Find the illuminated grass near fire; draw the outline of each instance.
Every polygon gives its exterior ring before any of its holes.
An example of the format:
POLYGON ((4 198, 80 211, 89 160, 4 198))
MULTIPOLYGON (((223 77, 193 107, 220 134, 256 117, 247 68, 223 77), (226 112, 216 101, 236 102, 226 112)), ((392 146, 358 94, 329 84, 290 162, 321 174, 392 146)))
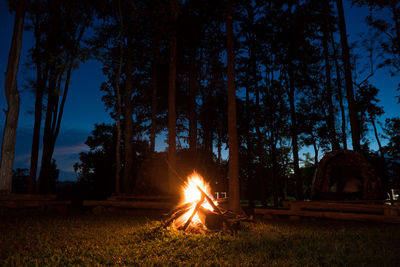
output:
POLYGON ((137 265, 142 266, 155 265, 159 266, 172 265, 224 266, 228 265, 249 266, 400 266, 400 230, 398 225, 369 224, 343 222, 321 221, 259 221, 255 223, 244 223, 244 229, 235 235, 220 233, 194 234, 168 229, 157 228, 160 224, 158 217, 146 217, 138 215, 124 215, 120 214, 100 215, 81 214, 73 216, 69 215, 57 216, 29 216, 21 218, 0 218, 0 266, 60 266, 137 265))

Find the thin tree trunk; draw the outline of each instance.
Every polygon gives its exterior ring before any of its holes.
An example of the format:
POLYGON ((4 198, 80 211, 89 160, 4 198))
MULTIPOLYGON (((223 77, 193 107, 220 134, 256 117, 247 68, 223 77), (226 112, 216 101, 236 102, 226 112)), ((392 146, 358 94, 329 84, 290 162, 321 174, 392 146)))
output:
POLYGON ((346 27, 343 6, 342 0, 336 0, 337 7, 339 19, 339 26, 341 39, 342 51, 342 56, 344 64, 346 90, 347 94, 348 106, 350 121, 352 140, 353 150, 357 151, 361 151, 360 140, 360 132, 358 119, 356 107, 354 99, 354 94, 352 76, 350 57, 349 47, 348 47, 346 27))
POLYGON ((197 108, 196 99, 196 85, 197 81, 196 58, 196 49, 193 45, 190 49, 190 53, 189 82, 189 149, 191 153, 195 153, 197 148, 197 131, 196 106, 197 108))
MULTIPOLYGON (((390 190, 388 180, 388 169, 385 157, 384 150, 381 144, 379 136, 377 130, 375 120, 372 118, 370 118, 371 123, 373 127, 374 133, 378 146, 380 154, 383 170, 384 185, 384 189, 387 193, 390 190)), ((390 200, 393 200, 393 196, 394 195, 390 194, 389 195, 390 200)))
POLYGON ((218 129, 217 146, 217 160, 218 164, 221 164, 222 162, 222 121, 220 120, 218 120, 218 129))
POLYGON ((155 37, 154 39, 153 37, 153 56, 152 77, 152 95, 151 116, 151 127, 150 144, 150 148, 152 152, 155 152, 155 141, 157 129, 157 100, 158 78, 158 70, 159 62, 160 44, 159 40, 155 37))
POLYGON ((36 7, 36 20, 34 24, 34 31, 36 43, 35 46, 35 59, 37 75, 36 86, 36 90, 34 124, 32 142, 31 154, 30 163, 30 171, 28 189, 28 193, 33 194, 35 191, 35 186, 37 173, 38 159, 39 154, 40 132, 42 118, 43 98, 46 80, 47 80, 47 75, 42 75, 49 70, 42 70, 42 61, 40 53, 40 31, 39 27, 40 15, 40 1, 35 1, 36 7))
POLYGON ((115 87, 115 91, 117 98, 117 130, 116 151, 116 155, 115 178, 115 193, 120 195, 120 178, 121 156, 120 152, 121 142, 121 123, 122 107, 122 103, 120 91, 120 79, 122 71, 123 57, 123 41, 124 37, 123 32, 124 27, 122 14, 121 7, 121 1, 118 1, 118 9, 120 21, 120 38, 119 43, 120 55, 118 64, 118 69, 116 79, 115 87))
POLYGON ((168 160, 170 168, 168 170, 168 175, 170 190, 170 194, 175 197, 177 190, 177 178, 174 172, 176 168, 176 108, 175 104, 176 84, 176 61, 177 47, 176 24, 178 13, 178 8, 176 0, 170 0, 170 6, 171 18, 173 25, 173 31, 170 35, 170 53, 169 76, 168 116, 168 160))
POLYGON ((274 205, 276 208, 279 204, 278 191, 279 191, 278 186, 278 177, 277 166, 277 158, 276 143, 274 131, 275 131, 272 127, 271 132, 271 153, 272 167, 272 171, 273 195, 274 205))
MULTIPOLYGON (((327 27, 324 22, 322 26, 323 35, 322 40, 325 63, 326 86, 325 86, 328 105, 328 123, 329 133, 332 149, 335 150, 339 149, 339 144, 336 139, 335 120, 334 108, 333 103, 332 97, 331 74, 331 70, 329 56, 328 42, 329 36, 327 27)), ((327 8, 324 8, 326 16, 327 14, 327 8)))
POLYGON ((124 139, 125 141, 125 154, 123 184, 123 193, 131 193, 133 190, 134 181, 133 180, 133 148, 132 144, 133 134, 133 105, 132 101, 133 87, 133 79, 132 74, 134 66, 133 57, 133 50, 132 37, 128 36, 127 46, 126 50, 127 52, 126 73, 126 77, 125 86, 126 84, 124 101, 125 105, 124 111, 125 119, 124 139))
POLYGON ((36 94, 35 105, 35 113, 33 133, 32 142, 31 156, 30 163, 30 170, 28 190, 29 193, 32 194, 35 192, 35 186, 37 173, 38 159, 39 154, 40 132, 42 118, 42 114, 44 87, 43 82, 39 76, 41 76, 40 72, 42 68, 38 67, 37 72, 38 72, 37 77, 38 77, 37 82, 36 94))
POLYGON ((289 66, 289 101, 290 107, 291 129, 292 141, 293 159, 294 175, 296 183, 296 194, 297 200, 303 200, 303 183, 300 174, 299 164, 298 147, 298 135, 296 114, 295 95, 295 90, 294 86, 292 66, 289 66))
POLYGON ((383 148, 380 141, 376 126, 375 121, 372 117, 370 120, 373 127, 374 133, 378 146, 380 153, 382 159, 384 159, 384 153, 383 148))
POLYGON ((0 185, 0 193, 11 194, 12 184, 12 174, 15 152, 15 148, 16 132, 18 123, 20 99, 17 84, 17 76, 22 44, 22 37, 25 13, 26 7, 29 2, 25 0, 17 6, 15 17, 13 34, 11 46, 8 59, 8 63, 5 82, 5 92, 8 109, 6 112, 6 120, 4 128, 1 152, 0 185))
POLYGON ((314 151, 314 163, 316 169, 318 165, 318 149, 317 145, 316 140, 313 136, 312 139, 312 140, 314 151))
POLYGON ((47 103, 45 119, 45 123, 43 133, 43 146, 41 163, 38 180, 36 187, 36 191, 41 194, 46 194, 50 193, 49 179, 49 175, 51 163, 52 154, 51 150, 52 138, 52 131, 53 111, 55 107, 55 104, 57 101, 55 94, 56 89, 57 85, 57 78, 55 72, 55 67, 54 62, 50 68, 49 79, 49 91, 47 99, 47 103))
POLYGON ((233 24, 232 13, 232 0, 228 0, 227 3, 226 25, 227 45, 227 61, 228 83, 228 127, 229 159, 228 171, 229 183, 229 209, 237 212, 241 212, 240 199, 239 167, 238 150, 237 124, 236 119, 236 103, 235 80, 234 46, 233 24))
POLYGON ((212 152, 212 123, 210 119, 212 117, 211 114, 210 110, 212 105, 211 101, 210 92, 211 88, 213 88, 213 77, 211 80, 211 86, 207 87, 202 90, 202 114, 203 142, 203 147, 204 151, 211 152, 212 152))
POLYGON ((330 36, 333 50, 333 56, 335 64, 337 83, 337 88, 339 99, 339 104, 341 112, 341 129, 342 133, 341 138, 342 136, 343 149, 347 151, 347 142, 346 123, 346 119, 345 108, 343 102, 343 95, 342 90, 341 75, 338 60, 336 47, 333 36, 332 32, 330 36))

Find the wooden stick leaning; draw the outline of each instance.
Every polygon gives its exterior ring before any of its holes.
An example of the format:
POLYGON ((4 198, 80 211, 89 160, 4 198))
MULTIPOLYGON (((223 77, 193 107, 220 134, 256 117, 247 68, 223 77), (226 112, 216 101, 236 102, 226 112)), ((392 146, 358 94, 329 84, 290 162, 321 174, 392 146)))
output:
POLYGON ((216 206, 208 195, 197 185, 196 186, 197 188, 205 198, 207 201, 218 214, 223 215, 223 214, 220 209, 216 206))
POLYGON ((197 203, 193 212, 189 218, 186 222, 184 226, 183 225, 183 230, 185 231, 187 227, 188 227, 194 216, 197 212, 200 207, 204 201, 205 197, 206 197, 204 193, 202 193, 202 196, 199 202, 197 203))
POLYGON ((185 213, 191 209, 191 205, 187 205, 178 210, 168 217, 168 219, 164 221, 164 223, 163 227, 165 228, 169 226, 175 219, 181 216, 185 213))
POLYGON ((166 215, 164 216, 168 218, 173 217, 175 213, 187 208, 188 208, 193 204, 188 202, 183 204, 182 204, 174 208, 166 215))

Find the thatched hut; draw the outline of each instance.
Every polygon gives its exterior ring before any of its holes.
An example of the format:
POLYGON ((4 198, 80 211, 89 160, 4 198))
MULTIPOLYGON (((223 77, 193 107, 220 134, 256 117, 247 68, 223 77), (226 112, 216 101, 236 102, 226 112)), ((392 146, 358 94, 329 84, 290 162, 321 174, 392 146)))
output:
POLYGON ((383 191, 382 180, 377 174, 376 170, 362 153, 349 150, 336 150, 326 154, 321 160, 318 165, 316 173, 313 180, 311 195, 311 199, 383 199, 383 191))

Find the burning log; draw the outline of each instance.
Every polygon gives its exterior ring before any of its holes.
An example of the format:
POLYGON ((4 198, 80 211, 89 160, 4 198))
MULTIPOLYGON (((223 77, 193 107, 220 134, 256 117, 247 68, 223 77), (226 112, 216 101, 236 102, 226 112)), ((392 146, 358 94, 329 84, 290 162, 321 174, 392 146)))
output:
POLYGON ((197 189, 204 195, 207 201, 211 206, 218 214, 222 215, 222 213, 219 209, 213 202, 209 196, 207 196, 207 195, 197 184, 197 189))
POLYGON ((192 215, 191 215, 183 227, 183 230, 186 230, 189 225, 199 209, 204 201, 204 199, 206 195, 204 194, 202 194, 202 198, 200 200, 196 205, 194 210, 193 211, 192 215))
POLYGON ((191 203, 187 203, 185 204, 180 206, 179 208, 175 209, 168 214, 167 220, 164 221, 164 223, 163 227, 165 228, 169 226, 173 221, 181 216, 192 208, 192 204, 191 203))
POLYGON ((199 212, 199 216, 202 220, 207 228, 211 230, 219 230, 223 228, 223 222, 226 221, 224 216, 215 212, 209 210, 204 208, 200 207, 199 212))

